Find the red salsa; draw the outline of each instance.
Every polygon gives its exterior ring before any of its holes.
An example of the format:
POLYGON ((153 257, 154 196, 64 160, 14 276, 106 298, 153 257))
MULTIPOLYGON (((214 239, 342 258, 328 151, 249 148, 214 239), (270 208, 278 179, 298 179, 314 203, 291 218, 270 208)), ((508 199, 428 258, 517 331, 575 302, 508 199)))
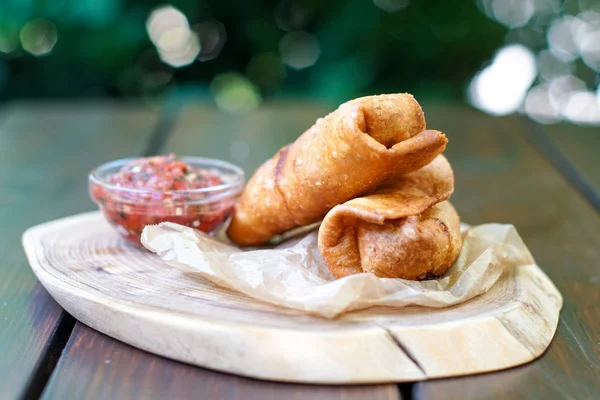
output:
POLYGON ((100 182, 91 181, 90 188, 92 197, 99 205, 102 211, 110 223, 117 227, 121 234, 134 243, 140 244, 140 236, 145 226, 168 221, 195 228, 209 233, 222 224, 231 213, 237 196, 228 189, 219 189, 225 183, 217 170, 197 167, 178 158, 172 154, 167 155, 136 159, 124 165, 117 171, 107 176, 100 182), (205 188, 215 188, 215 191, 201 191, 205 188))
POLYGON ((166 156, 159 156, 137 159, 123 166, 119 172, 109 177, 108 182, 113 185, 126 188, 156 191, 167 193, 180 190, 188 190, 205 188, 224 184, 217 171, 197 168, 180 160, 179 161, 173 153, 166 156))

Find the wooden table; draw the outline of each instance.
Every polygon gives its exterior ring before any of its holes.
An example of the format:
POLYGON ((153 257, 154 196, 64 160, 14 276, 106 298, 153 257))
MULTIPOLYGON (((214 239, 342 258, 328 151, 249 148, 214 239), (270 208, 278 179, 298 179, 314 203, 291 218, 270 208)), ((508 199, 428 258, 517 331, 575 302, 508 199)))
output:
POLYGON ((110 159, 168 152, 214 157, 233 161, 250 172, 284 144, 290 141, 332 107, 311 102, 285 100, 268 104, 252 114, 239 117, 220 113, 208 102, 191 103, 180 107, 148 108, 138 104, 100 102, 52 104, 18 103, 2 107, 0 116, 0 274, 0 399, 26 398, 61 399, 183 399, 190 398, 213 399, 464 399, 468 398, 587 399, 600 398, 600 160, 597 154, 600 143, 600 129, 569 125, 541 126, 519 117, 492 118, 459 104, 424 104, 429 126, 447 132, 450 142, 447 153, 456 173, 456 191, 452 199, 465 221, 475 224, 494 221, 515 224, 539 263, 566 298, 555 340, 543 358, 528 365, 497 373, 403 385, 328 387, 262 382, 193 367, 149 354, 114 340, 79 323, 61 309, 41 287, 30 270, 20 244, 20 234, 31 225, 95 208, 87 198, 86 173, 95 166, 110 159))

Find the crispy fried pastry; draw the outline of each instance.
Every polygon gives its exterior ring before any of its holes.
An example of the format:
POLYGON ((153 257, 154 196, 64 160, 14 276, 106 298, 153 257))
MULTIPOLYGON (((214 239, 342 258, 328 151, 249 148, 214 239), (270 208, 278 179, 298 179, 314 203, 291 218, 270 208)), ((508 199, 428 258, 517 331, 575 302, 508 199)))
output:
POLYGON ((372 195, 356 198, 335 207, 326 215, 319 229, 318 240, 319 249, 331 273, 337 278, 361 272, 370 272, 380 277, 419 280, 442 276, 457 258, 462 248, 462 237, 460 231, 460 219, 455 209, 447 200, 453 192, 453 174, 449 162, 440 154, 432 163, 417 171, 392 178, 372 195))
POLYGON ((236 206, 228 232, 229 238, 241 245, 253 245, 267 242, 272 236, 286 231, 292 228, 318 222, 332 208, 349 200, 372 192, 385 181, 391 177, 415 171, 428 164, 445 149, 447 141, 445 135, 438 131, 426 130, 424 114, 416 100, 410 94, 392 94, 359 98, 345 103, 324 118, 320 119, 293 143, 283 148, 272 158, 263 164, 250 179, 236 206))

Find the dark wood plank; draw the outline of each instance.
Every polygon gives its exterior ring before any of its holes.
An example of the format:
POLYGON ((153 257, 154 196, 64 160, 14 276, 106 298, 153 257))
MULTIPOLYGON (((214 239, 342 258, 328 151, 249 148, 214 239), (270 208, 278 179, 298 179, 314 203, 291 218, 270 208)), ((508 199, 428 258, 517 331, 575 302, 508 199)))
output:
POLYGON ((491 221, 515 224, 537 261, 564 295, 565 299, 557 334, 550 348, 542 358, 528 365, 506 371, 469 377, 419 383, 414 386, 415 397, 421 399, 489 398, 508 399, 520 398, 543 399, 550 398, 591 399, 600 397, 600 322, 598 318, 600 294, 600 273, 598 267, 600 256, 600 216, 568 182, 525 140, 527 125, 517 118, 494 118, 460 107, 430 107, 426 109, 428 127, 446 130, 450 139, 447 154, 456 172, 456 190, 452 200, 466 222, 477 224, 491 221))
POLYGON ((331 107, 311 101, 302 101, 283 100, 267 104, 253 113, 241 116, 219 113, 211 103, 198 103, 188 105, 182 112, 166 144, 165 150, 227 160, 241 166, 249 176, 263 162, 274 154, 284 145, 292 141, 314 123, 316 119, 331 111, 331 107))
POLYGON ((29 267, 20 242, 21 233, 28 227, 44 221, 95 208, 87 198, 86 173, 102 161, 141 153, 156 121, 156 113, 134 106, 100 103, 59 105, 22 103, 6 106, 0 118, 0 255, 0 347, 0 399, 13 399, 25 395, 30 385, 35 384, 33 374, 37 370, 43 371, 42 360, 49 350, 48 346, 62 314, 62 310, 39 284, 29 267))
POLYGON ((592 181, 596 187, 600 189, 600 159, 597 152, 600 148, 600 127, 596 126, 581 126, 565 123, 553 125, 541 125, 540 127, 549 137, 558 148, 563 152, 570 162, 584 173, 588 179, 592 181))
POLYGON ((600 149, 600 126, 581 126, 565 123, 553 125, 531 125, 532 140, 539 145, 541 151, 569 178, 597 209, 600 209, 600 159, 597 154, 600 149))
POLYGON ((66 351, 58 364, 59 373, 44 392, 43 399, 201 399, 205 400, 220 399, 260 400, 279 399, 301 400, 352 399, 394 400, 398 398, 396 392, 389 390, 377 390, 372 387, 331 387, 300 385, 292 385, 254 380, 194 367, 144 352, 112 339, 81 324, 77 324, 66 351))
MULTIPOLYGON (((127 399, 131 398, 158 399, 168 398, 243 399, 400 399, 397 385, 341 387, 330 387, 275 383, 243 378, 182 364, 149 354, 113 340, 78 323, 45 393, 43 399, 127 399)), ((182 112, 172 134, 168 138, 163 152, 219 158, 235 162, 250 172, 278 150, 280 146, 292 140, 327 110, 322 106, 316 106, 312 103, 283 102, 265 107, 255 113, 241 117, 220 113, 209 103, 191 105, 182 112)))

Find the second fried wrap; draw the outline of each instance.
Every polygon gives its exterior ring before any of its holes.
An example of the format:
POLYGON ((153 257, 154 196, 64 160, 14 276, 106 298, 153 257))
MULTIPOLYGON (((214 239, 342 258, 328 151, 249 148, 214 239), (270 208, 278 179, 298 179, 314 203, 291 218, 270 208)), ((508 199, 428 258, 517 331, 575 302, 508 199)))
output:
POLYGON ((353 199, 332 209, 326 216, 319 229, 318 238, 319 250, 331 273, 337 278, 361 272, 370 272, 380 277, 417 280, 434 278, 443 275, 458 257, 462 247, 459 216, 454 208, 447 200, 453 192, 453 172, 448 162, 441 154, 430 164, 419 170, 403 176, 395 177, 377 190, 374 194, 353 199))

